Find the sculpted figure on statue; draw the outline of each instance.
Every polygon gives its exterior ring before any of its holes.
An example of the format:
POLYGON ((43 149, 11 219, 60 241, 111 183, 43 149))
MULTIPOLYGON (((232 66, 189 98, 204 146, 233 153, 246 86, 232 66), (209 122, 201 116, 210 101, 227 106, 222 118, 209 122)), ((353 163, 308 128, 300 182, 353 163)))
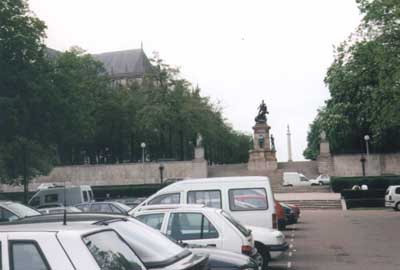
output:
POLYGON ((267 107, 263 99, 262 102, 258 108, 258 114, 255 119, 255 122, 258 123, 266 123, 267 119, 266 114, 268 114, 267 107))

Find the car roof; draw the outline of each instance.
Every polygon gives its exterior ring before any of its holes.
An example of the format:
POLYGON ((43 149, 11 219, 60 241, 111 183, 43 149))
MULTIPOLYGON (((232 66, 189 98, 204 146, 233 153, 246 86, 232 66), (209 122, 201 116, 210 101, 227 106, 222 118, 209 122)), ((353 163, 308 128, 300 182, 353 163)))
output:
POLYGON ((102 228, 102 227, 79 223, 72 223, 65 225, 62 224, 62 222, 56 223, 46 223, 46 226, 44 226, 45 221, 42 223, 22 224, 18 224, 4 225, 0 226, 0 232, 55 232, 70 231, 74 231, 80 233, 89 233, 97 231, 102 228))
POLYGON ((177 210, 190 211, 212 212, 221 211, 221 209, 217 208, 206 207, 205 205, 201 204, 164 204, 160 205, 153 205, 143 206, 137 213, 137 214, 145 212, 149 213, 152 212, 165 212, 177 210))
MULTIPOLYGON (((115 214, 107 213, 109 214, 101 213, 95 213, 77 212, 75 213, 67 213, 67 225, 68 222, 91 221, 97 221, 117 219, 125 219, 128 217, 125 215, 115 214)), ((56 213, 58 214, 53 214, 33 216, 24 218, 11 222, 4 223, 0 224, 0 228, 8 225, 29 224, 57 222, 62 222, 64 214, 62 213, 56 213)))

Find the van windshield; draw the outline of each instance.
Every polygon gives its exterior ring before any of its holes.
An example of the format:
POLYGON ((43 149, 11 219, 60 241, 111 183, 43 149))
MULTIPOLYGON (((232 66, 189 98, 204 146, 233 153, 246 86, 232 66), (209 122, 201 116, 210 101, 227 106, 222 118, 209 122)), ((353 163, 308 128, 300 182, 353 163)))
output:
POLYGON ((41 215, 41 213, 31 208, 19 203, 11 202, 5 205, 6 208, 12 212, 20 217, 25 217, 32 216, 41 215))

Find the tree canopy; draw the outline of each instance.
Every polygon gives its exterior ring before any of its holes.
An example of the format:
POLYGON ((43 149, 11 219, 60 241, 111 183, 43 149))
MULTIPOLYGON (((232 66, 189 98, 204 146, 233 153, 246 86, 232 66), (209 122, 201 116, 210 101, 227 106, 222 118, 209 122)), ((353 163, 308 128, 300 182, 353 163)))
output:
POLYGON ((197 136, 202 134, 207 160, 216 163, 227 163, 246 162, 250 145, 250 137, 233 130, 223 117, 221 109, 212 103, 208 97, 202 96, 200 88, 192 86, 187 80, 183 79, 178 69, 170 66, 157 57, 152 60, 152 71, 140 80, 129 84, 115 84, 107 74, 102 63, 98 62, 89 54, 77 47, 50 57, 44 44, 46 25, 30 12, 25 0, 5 0, 0 2, 0 179, 4 182, 27 182, 35 176, 48 173, 54 165, 119 163, 140 161, 142 154, 141 143, 146 142, 146 158, 152 161, 162 159, 185 160, 192 159, 197 136))
POLYGON ((400 41, 400 2, 393 0, 358 0, 357 2, 363 15, 362 21, 356 32, 351 35, 348 40, 339 45, 335 52, 335 58, 326 75, 325 80, 330 92, 331 98, 325 102, 325 106, 320 109, 316 118, 310 127, 308 138, 308 146, 303 155, 309 159, 315 159, 319 152, 319 135, 322 130, 326 131, 333 153, 354 153, 365 152, 364 136, 368 134, 371 138, 371 150, 377 152, 394 152, 400 150, 400 143, 398 139, 400 135, 400 41))

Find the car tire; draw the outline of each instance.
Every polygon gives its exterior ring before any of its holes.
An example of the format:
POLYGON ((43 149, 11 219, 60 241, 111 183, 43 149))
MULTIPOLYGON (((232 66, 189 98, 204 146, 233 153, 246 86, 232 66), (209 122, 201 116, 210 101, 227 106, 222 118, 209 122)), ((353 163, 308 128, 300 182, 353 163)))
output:
POLYGON ((256 247, 259 253, 262 257, 263 261, 262 270, 267 270, 268 268, 268 264, 271 259, 269 251, 264 245, 257 243, 256 242, 256 247))
POLYGON ((400 211, 400 202, 397 202, 395 208, 396 211, 400 211))
POLYGON ((322 186, 323 184, 323 182, 319 182, 319 185, 322 186))

